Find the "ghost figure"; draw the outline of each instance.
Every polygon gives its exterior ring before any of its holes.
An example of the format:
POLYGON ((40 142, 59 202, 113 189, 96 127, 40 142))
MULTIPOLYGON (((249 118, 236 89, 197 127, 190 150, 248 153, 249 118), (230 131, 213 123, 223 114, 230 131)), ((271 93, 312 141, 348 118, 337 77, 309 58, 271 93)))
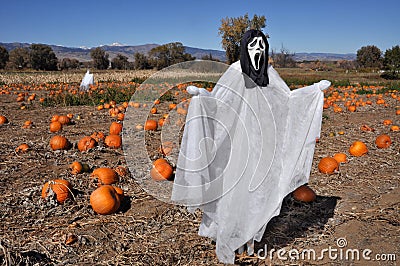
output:
POLYGON ((291 91, 272 66, 268 64, 268 42, 263 33, 257 30, 250 30, 245 33, 241 42, 240 60, 232 64, 221 77, 211 93, 206 90, 191 86, 187 89, 193 96, 189 106, 178 159, 171 200, 178 204, 184 204, 191 213, 197 209, 203 210, 202 221, 199 230, 199 235, 208 237, 216 241, 216 253, 219 260, 224 263, 234 263, 235 251, 247 247, 247 253, 251 255, 254 251, 254 241, 260 241, 263 235, 268 222, 275 216, 279 215, 283 198, 298 187, 308 182, 310 174, 316 139, 320 133, 323 104, 323 90, 330 86, 330 82, 325 80, 313 85, 291 91))

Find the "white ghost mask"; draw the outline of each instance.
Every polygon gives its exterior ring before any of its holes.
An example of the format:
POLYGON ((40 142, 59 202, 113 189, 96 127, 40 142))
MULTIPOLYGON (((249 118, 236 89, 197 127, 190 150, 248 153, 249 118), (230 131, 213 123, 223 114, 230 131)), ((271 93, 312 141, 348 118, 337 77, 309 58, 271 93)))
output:
POLYGON ((248 43, 247 47, 249 56, 252 64, 255 70, 258 71, 260 68, 261 59, 264 55, 266 46, 264 41, 262 37, 260 35, 259 37, 255 37, 248 43))

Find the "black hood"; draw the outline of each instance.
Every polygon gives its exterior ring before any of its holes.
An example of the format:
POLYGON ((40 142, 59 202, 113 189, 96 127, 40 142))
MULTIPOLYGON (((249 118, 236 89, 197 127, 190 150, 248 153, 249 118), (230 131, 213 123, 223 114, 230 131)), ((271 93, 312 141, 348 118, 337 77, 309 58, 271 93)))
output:
MULTIPOLYGON (((267 70, 268 72, 268 55, 269 45, 267 40, 264 34, 259 30, 249 30, 245 32, 241 40, 240 49, 240 61, 242 72, 244 73, 251 79, 259 86, 264 87, 269 84, 269 80, 267 70), (247 46, 251 40, 255 37, 259 37, 261 36, 264 41, 266 46, 264 56, 261 60, 261 66, 258 71, 252 65, 250 57, 248 53, 247 46)), ((250 82, 245 78, 246 87, 254 87, 254 84, 249 84, 253 82, 250 82)))

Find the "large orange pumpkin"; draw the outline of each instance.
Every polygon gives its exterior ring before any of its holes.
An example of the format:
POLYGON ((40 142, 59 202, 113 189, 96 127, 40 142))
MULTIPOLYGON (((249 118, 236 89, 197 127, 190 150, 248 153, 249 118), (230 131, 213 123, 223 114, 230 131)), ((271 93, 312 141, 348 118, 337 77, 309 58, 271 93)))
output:
POLYGON ((318 168, 321 173, 330 174, 331 174, 333 173, 339 169, 339 165, 337 161, 334 158, 330 157, 325 157, 321 159, 318 165, 318 168))
POLYGON ((105 143, 108 147, 116 149, 120 148, 122 144, 122 139, 120 135, 108 135, 105 139, 104 143, 105 143))
POLYGON ((350 146, 349 151, 349 153, 354 156, 359 157, 364 155, 368 152, 368 148, 367 148, 366 144, 361 141, 356 141, 350 146))
POLYGON ((90 203, 92 207, 95 212, 102 215, 106 215, 114 213, 119 209, 120 205, 120 197, 117 193, 113 186, 109 185, 103 185, 105 186, 101 186, 95 190, 94 190, 90 196, 90 203))
POLYGON ((158 125, 157 121, 153 120, 147 120, 145 123, 144 128, 145 130, 149 130, 153 131, 157 130, 158 126, 158 125))
POLYGON ((110 130, 109 131, 110 135, 119 135, 121 133, 122 129, 122 127, 123 127, 121 123, 116 122, 112 122, 110 126, 110 130))
POLYGON ((55 122, 51 122, 49 128, 50 132, 54 133, 55 132, 61 131, 62 129, 62 124, 58 121, 53 121, 55 122))
POLYGON ((113 184, 119 181, 118 175, 117 175, 116 171, 110 168, 104 167, 100 168, 98 168, 94 170, 90 176, 91 178, 96 179, 97 179, 98 182, 103 185, 108 185, 113 184))
POLYGON ((377 137, 375 141, 376 146, 381 149, 384 148, 388 148, 391 144, 392 142, 390 136, 386 135, 387 134, 382 134, 377 137))
POLYGON ((150 172, 151 177, 155 180, 158 181, 162 181, 169 180, 172 176, 173 170, 172 166, 168 163, 158 163, 157 165, 153 165, 153 167, 150 172))
POLYGON ((50 140, 50 146, 52 149, 53 150, 65 150, 70 148, 70 143, 64 136, 56 135, 57 136, 53 136, 50 140))
POLYGON ((305 202, 311 202, 315 200, 316 199, 316 195, 314 191, 306 185, 303 185, 298 188, 292 193, 294 199, 298 201, 305 202))

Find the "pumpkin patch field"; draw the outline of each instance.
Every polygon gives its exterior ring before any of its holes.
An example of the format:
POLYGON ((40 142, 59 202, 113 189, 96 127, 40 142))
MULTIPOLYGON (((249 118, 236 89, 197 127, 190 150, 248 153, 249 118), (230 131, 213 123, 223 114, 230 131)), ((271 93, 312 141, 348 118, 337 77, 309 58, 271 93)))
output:
MULTIPOLYGON (((170 122, 170 114, 176 114, 179 118, 176 123, 180 129, 176 134, 181 137, 190 96, 185 90, 187 84, 175 87, 155 101, 131 102, 131 97, 150 73, 132 72, 121 73, 103 72, 98 74, 97 82, 85 92, 78 90, 83 72, 66 79, 63 73, 41 74, 36 72, 20 74, 2 73, 0 86, 0 265, 220 265, 215 255, 215 243, 197 234, 202 212, 189 213, 186 208, 161 201, 144 190, 134 179, 138 176, 160 182, 172 182, 179 144, 161 140, 162 128, 170 122), (134 126, 134 134, 146 137, 146 159, 152 163, 147 167, 141 160, 127 166, 123 141, 128 109, 130 114, 147 115, 147 120, 134 126)), ((392 254, 399 260, 400 224, 400 92, 398 84, 371 82, 372 85, 349 84, 340 86, 334 83, 325 93, 321 135, 316 141, 316 146, 308 189, 285 198, 280 214, 269 223, 261 242, 255 244, 256 255, 238 254, 236 262, 243 265, 395 265, 392 254), (345 253, 347 249, 360 250, 360 259, 322 256, 320 252, 330 247, 340 249, 345 253), (293 256, 284 260, 275 252, 280 249, 287 251, 311 249, 316 251, 316 258, 293 256), (369 260, 362 257, 362 250, 370 249, 369 260), (377 261, 376 254, 384 255, 385 260, 377 261)))

